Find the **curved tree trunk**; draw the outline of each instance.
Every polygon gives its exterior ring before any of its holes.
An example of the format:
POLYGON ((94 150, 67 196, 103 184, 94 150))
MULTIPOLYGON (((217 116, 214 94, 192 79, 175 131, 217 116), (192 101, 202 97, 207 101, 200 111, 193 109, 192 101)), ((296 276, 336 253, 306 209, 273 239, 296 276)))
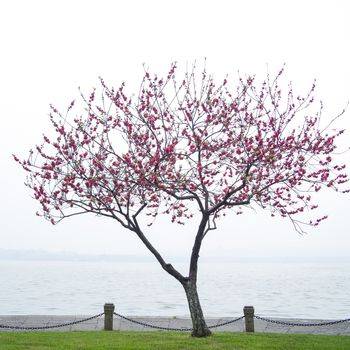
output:
POLYGON ((197 289, 197 277, 199 253, 202 241, 204 237, 205 228, 209 217, 208 215, 204 215, 199 226, 192 251, 189 272, 189 276, 185 277, 174 268, 171 264, 167 264, 158 252, 149 241, 138 226, 134 228, 134 231, 146 246, 152 253, 165 271, 171 275, 181 283, 184 288, 186 294, 193 326, 192 337, 204 337, 208 336, 212 333, 208 328, 205 321, 199 299, 197 289))
POLYGON ((192 336, 195 337, 204 337, 208 336, 212 333, 208 328, 205 321, 200 303, 197 290, 196 282, 189 280, 183 284, 187 298, 193 327, 192 336))

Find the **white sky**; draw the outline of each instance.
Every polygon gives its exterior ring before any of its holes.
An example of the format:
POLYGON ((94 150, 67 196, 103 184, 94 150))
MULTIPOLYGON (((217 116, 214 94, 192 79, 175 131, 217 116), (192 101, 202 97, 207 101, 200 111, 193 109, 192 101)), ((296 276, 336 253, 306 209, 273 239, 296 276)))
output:
MULTIPOLYGON (((113 1, 102 0, 20 1, 13 0, 0 2, 0 99, 1 127, 0 150, 1 154, 0 249, 38 249, 99 254, 124 254, 150 255, 136 238, 113 221, 87 215, 65 221, 55 227, 34 215, 38 207, 24 184, 24 172, 12 159, 11 153, 26 157, 29 149, 41 140, 41 135, 49 129, 48 116, 50 102, 63 109, 78 95, 78 85, 86 91, 97 85, 99 75, 115 87, 124 80, 135 86, 142 78, 144 61, 154 72, 166 72, 171 62, 177 60, 182 66, 196 59, 200 63, 207 56, 209 71, 221 78, 227 72, 234 78, 238 69, 245 73, 255 73, 264 78, 267 63, 272 73, 287 63, 287 76, 302 93, 316 77, 318 82, 317 97, 324 101, 325 109, 324 117, 333 117, 342 110, 350 99, 350 2, 346 0, 314 1, 258 1, 190 0, 165 1, 145 0, 113 1)), ((319 228, 310 230, 307 236, 298 235, 288 220, 272 219, 264 212, 250 213, 238 217, 234 215, 219 223, 219 230, 210 233, 204 242, 202 256, 238 257, 250 258, 255 256, 277 258, 283 257, 328 259, 335 256, 348 257, 350 252, 349 196, 324 193, 319 200, 322 213, 329 214, 329 219, 319 228)), ((151 241, 167 256, 189 255, 195 231, 195 223, 191 222, 184 228, 160 220, 150 233, 151 241)), ((350 129, 350 108, 339 126, 350 129)), ((344 160, 349 163, 350 158, 348 153, 344 160)))

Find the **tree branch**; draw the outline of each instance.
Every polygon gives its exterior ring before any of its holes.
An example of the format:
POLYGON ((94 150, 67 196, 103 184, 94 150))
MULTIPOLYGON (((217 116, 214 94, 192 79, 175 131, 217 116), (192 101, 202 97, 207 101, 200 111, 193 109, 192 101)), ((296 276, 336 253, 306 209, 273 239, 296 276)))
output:
POLYGON ((165 261, 160 254, 150 242, 147 238, 139 228, 138 228, 134 230, 134 231, 144 244, 147 248, 155 257, 165 271, 167 272, 175 278, 182 284, 184 284, 187 280, 187 278, 185 277, 179 272, 170 264, 165 262, 165 261))
MULTIPOLYGON (((207 212, 210 214, 210 215, 216 212, 217 210, 226 205, 237 205, 235 204, 228 204, 227 200, 234 194, 238 192, 244 188, 246 186, 247 182, 247 178, 249 174, 249 172, 254 163, 250 163, 246 168, 244 178, 241 185, 240 185, 236 188, 232 190, 227 193, 222 201, 218 203, 207 212)), ((243 204, 236 204, 239 205, 245 205, 243 204)))

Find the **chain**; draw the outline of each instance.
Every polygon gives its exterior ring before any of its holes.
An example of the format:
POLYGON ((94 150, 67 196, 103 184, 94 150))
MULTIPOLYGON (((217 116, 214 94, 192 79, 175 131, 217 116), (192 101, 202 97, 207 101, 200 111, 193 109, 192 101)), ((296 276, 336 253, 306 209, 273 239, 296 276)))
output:
POLYGON ((173 328, 167 327, 157 326, 150 324, 134 320, 122 315, 115 312, 114 311, 114 315, 115 315, 132 323, 138 324, 143 326, 155 329, 173 331, 191 331, 194 329, 190 328, 173 328))
POLYGON ((15 326, 1 325, 0 323, 0 328, 8 329, 27 330, 40 330, 47 329, 58 328, 73 325, 88 321, 99 317, 103 315, 105 313, 104 312, 97 315, 87 318, 71 322, 62 324, 52 325, 45 326, 29 327, 15 326))
MULTIPOLYGON (((145 327, 161 330, 172 331, 191 331, 194 329, 192 328, 178 328, 166 327, 158 326, 146 323, 139 321, 137 321, 122 315, 115 312, 114 311, 114 315, 115 315, 130 322, 141 325, 145 327)), ((215 328, 236 322, 244 318, 244 316, 239 317, 239 318, 225 322, 220 324, 209 326, 207 327, 210 329, 215 328)))
POLYGON ((208 327, 209 329, 216 328, 226 325, 231 324, 240 320, 246 317, 244 316, 243 316, 236 318, 236 319, 225 322, 215 325, 210 326, 208 327))
POLYGON ((269 319, 255 315, 254 317, 259 320, 261 320, 272 323, 284 325, 289 326, 303 326, 307 327, 322 326, 333 325, 343 323, 350 321, 350 318, 341 320, 331 321, 316 323, 302 323, 288 322, 275 320, 269 319))

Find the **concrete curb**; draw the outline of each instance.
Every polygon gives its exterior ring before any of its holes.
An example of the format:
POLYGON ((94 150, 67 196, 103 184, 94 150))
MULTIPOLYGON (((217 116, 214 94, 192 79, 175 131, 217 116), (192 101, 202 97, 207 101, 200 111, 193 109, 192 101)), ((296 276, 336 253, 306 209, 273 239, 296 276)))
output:
MULTIPOLYGON (((333 325, 323 326, 313 326, 309 327, 281 325, 255 319, 255 332, 286 333, 320 334, 329 335, 350 335, 350 322, 346 322, 333 325)), ((75 316, 69 315, 65 316, 47 315, 27 315, 11 316, 5 315, 0 317, 0 325, 10 326, 33 327, 49 326, 68 323, 90 317, 83 315, 75 316)), ((127 316, 136 321, 162 327, 175 328, 191 328, 192 324, 190 318, 172 317, 151 317, 127 316)), ((104 329, 104 317, 102 316, 85 322, 58 328, 51 328, 43 331, 99 331, 104 329)), ((113 322, 113 330, 132 331, 156 331, 156 329, 133 323, 115 316, 113 322)), ((245 332, 244 318, 234 323, 212 329, 215 332, 245 332)), ((274 318, 274 320, 289 322, 301 322, 314 323, 325 322, 328 320, 292 319, 288 319, 274 318)), ((216 325, 234 319, 225 317, 223 318, 206 318, 208 326, 216 325)), ((21 331, 21 330, 2 328, 0 326, 0 331, 21 331)))

